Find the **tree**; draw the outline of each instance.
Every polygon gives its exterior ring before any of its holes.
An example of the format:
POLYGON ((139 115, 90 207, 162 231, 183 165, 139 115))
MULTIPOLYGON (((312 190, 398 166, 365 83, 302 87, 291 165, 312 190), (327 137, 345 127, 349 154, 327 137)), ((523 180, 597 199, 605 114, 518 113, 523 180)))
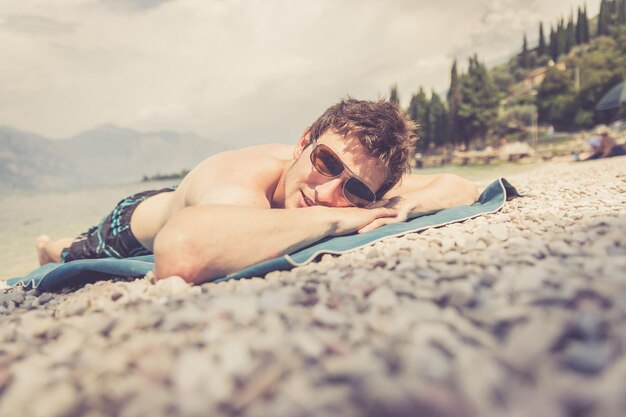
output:
POLYGON ((444 145, 447 138, 447 114, 444 103, 436 92, 432 91, 430 100, 427 109, 426 136, 428 141, 438 147, 444 145))
POLYGON ((574 90, 574 83, 573 78, 565 71, 561 71, 554 67, 547 72, 542 84, 539 86, 537 97, 538 117, 539 123, 552 124, 558 129, 563 130, 567 130, 571 128, 571 121, 574 120, 577 111, 577 107, 575 102, 576 94, 574 90))
POLYGON ((585 42, 584 39, 584 26, 582 10, 579 6, 577 9, 577 20, 575 28, 576 42, 576 44, 581 44, 585 42))
POLYGON ((399 97, 398 93, 397 84, 395 84, 391 86, 390 91, 389 102, 396 105, 397 106, 399 106, 399 97))
POLYGON ((601 1, 600 9, 597 20, 598 21, 597 28, 597 35, 599 36, 608 35, 608 17, 609 11, 605 0, 601 1))
POLYGON ((571 50, 576 44, 576 38, 574 26, 573 17, 571 14, 567 25, 567 26, 565 30, 565 53, 569 53, 571 50))
POLYGON ((549 47, 550 51, 550 55, 553 61, 557 62, 561 52, 559 45, 557 32, 552 28, 551 27, 550 38, 550 43, 549 47))
POLYGON ((450 86, 447 94, 448 110, 448 136, 452 142, 457 143, 461 140, 461 134, 459 122, 459 111, 461 104, 461 87, 457 67, 457 60, 455 59, 453 63, 451 71, 450 86))
POLYGON ((540 22, 539 29, 538 53, 540 57, 545 55, 547 54, 547 50, 545 38, 544 33, 543 24, 544 23, 540 22))
POLYGON ((461 87, 461 105, 459 111, 459 118, 465 144, 467 148, 471 140, 477 138, 485 138, 489 129, 496 117, 499 103, 498 93, 495 85, 489 76, 486 68, 483 64, 479 62, 477 55, 469 59, 468 73, 462 78, 461 87))
POLYGON ((617 21, 619 25, 623 25, 626 24, 626 0, 621 0, 619 6, 618 13, 618 17, 617 21))
POLYGON ((583 43, 589 43, 590 40, 591 42, 591 37, 589 33, 589 20, 587 17, 587 5, 584 6, 582 15, 583 17, 583 30, 582 28, 583 43))
POLYGON ((570 52, 566 50, 567 36, 565 24, 563 19, 561 19, 557 27, 557 37, 558 49, 560 53, 561 54, 570 52))
POLYGON ((522 51, 520 55, 519 64, 522 68, 528 68, 529 66, 529 58, 528 47, 526 35, 524 32, 522 51))
POLYGON ((424 140, 424 125, 426 118, 426 113, 428 102, 423 87, 420 87, 418 94, 413 94, 411 98, 408 110, 409 117, 417 123, 418 127, 416 134, 423 139, 418 142, 418 146, 424 149, 427 144, 424 140))

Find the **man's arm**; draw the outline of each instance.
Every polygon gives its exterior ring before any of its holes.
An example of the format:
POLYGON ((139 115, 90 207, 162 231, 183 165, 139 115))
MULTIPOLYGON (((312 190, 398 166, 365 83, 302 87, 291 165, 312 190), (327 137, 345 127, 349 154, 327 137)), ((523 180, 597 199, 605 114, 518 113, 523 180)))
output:
POLYGON ((401 197, 410 207, 408 218, 421 213, 462 205, 474 204, 479 196, 479 190, 476 184, 463 178, 453 174, 423 175, 405 175, 400 183, 385 195, 385 199, 390 199, 396 197, 401 197))
POLYGON ((294 209, 268 209, 226 205, 209 204, 187 207, 175 213, 157 235, 154 244, 155 266, 155 275, 161 279, 175 274, 190 282, 198 283, 221 277, 261 261, 285 254, 306 246, 326 236, 350 233, 383 216, 395 216, 397 211, 387 208, 375 208, 369 209, 314 207, 294 209))
POLYGON ((400 183, 385 195, 384 199, 390 202, 385 206, 398 210, 398 215, 394 218, 385 218, 376 220, 358 231, 361 233, 369 231, 386 224, 403 221, 423 213, 434 211, 456 206, 473 204, 478 200, 479 190, 476 184, 453 174, 438 174, 436 175, 405 175, 400 183))

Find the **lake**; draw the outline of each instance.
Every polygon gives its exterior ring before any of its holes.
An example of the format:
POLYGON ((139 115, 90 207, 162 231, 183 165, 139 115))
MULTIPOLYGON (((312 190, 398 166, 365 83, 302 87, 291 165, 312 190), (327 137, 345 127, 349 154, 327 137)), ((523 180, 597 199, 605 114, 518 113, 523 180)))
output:
POLYGON ((156 182, 139 183, 97 188, 72 189, 44 192, 38 191, 20 192, 0 195, 0 280, 23 275, 38 267, 34 238, 43 233, 50 235, 53 239, 63 237, 74 237, 85 231, 109 213, 120 200, 134 193, 150 189, 158 189, 178 183, 177 180, 156 182))

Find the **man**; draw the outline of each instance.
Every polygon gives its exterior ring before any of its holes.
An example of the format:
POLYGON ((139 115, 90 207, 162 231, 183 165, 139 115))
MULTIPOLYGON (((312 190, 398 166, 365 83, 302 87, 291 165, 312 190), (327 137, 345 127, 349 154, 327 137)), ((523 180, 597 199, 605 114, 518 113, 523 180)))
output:
POLYGON ((385 101, 371 102, 348 98, 329 108, 303 134, 294 148, 278 144, 255 146, 211 156, 194 168, 177 187, 140 193, 122 200, 109 216, 76 239, 66 238, 53 241, 45 235, 38 237, 37 246, 41 263, 110 256, 125 257, 155 253, 155 275, 159 278, 177 275, 189 282, 198 283, 220 277, 261 261, 285 254, 306 246, 324 237, 369 231, 386 224, 403 221, 416 214, 475 202, 478 195, 477 185, 453 175, 404 175, 416 140, 414 123, 395 106, 385 101))
POLYGON ((626 149, 624 145, 617 144, 615 139, 609 133, 608 127, 604 125, 600 125, 597 129, 597 134, 600 136, 588 142, 592 147, 594 151, 592 155, 584 160, 590 160, 610 157, 626 155, 626 149))

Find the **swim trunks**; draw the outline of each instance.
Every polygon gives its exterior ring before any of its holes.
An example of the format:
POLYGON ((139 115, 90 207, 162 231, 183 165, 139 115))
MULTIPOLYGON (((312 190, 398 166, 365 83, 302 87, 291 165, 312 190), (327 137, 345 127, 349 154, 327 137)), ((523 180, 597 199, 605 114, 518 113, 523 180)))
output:
POLYGON ((79 259, 92 259, 109 257, 120 258, 148 255, 152 253, 141 245, 132 232, 130 226, 131 216, 138 205, 147 198, 160 193, 174 191, 176 186, 162 189, 146 191, 134 194, 120 201, 109 215, 103 218, 98 225, 92 227, 86 232, 79 235, 68 248, 63 249, 61 253, 61 262, 67 262, 79 259))

